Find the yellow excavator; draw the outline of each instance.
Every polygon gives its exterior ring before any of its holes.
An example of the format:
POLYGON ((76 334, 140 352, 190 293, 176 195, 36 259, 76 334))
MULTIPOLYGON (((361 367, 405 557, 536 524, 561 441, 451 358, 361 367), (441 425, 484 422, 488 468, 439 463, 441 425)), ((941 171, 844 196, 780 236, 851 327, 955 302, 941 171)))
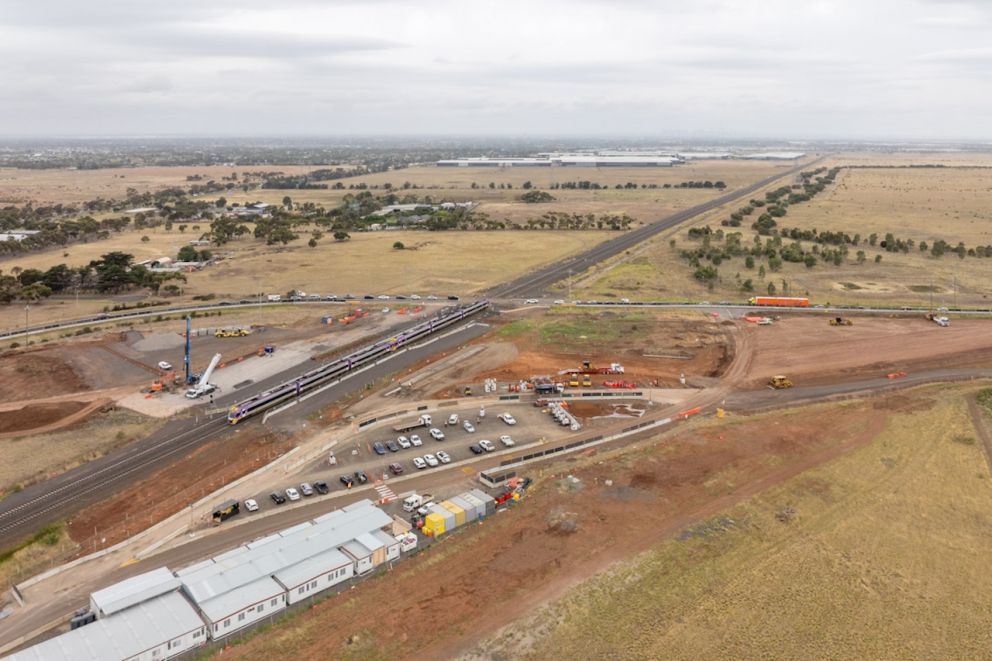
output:
POLYGON ((776 375, 771 378, 768 383, 769 387, 775 389, 785 389, 793 387, 793 383, 787 376, 781 375, 776 375))

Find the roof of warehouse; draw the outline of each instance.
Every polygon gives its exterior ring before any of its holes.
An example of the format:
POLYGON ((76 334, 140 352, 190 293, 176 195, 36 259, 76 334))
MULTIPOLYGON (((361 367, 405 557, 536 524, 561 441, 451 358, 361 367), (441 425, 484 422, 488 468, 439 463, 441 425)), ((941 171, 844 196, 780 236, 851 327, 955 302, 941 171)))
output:
POLYGON ((76 661, 110 661, 114 659, 129 659, 155 646, 147 641, 165 641, 174 639, 203 627, 204 623, 186 599, 177 592, 170 592, 87 625, 42 642, 6 658, 15 661, 49 661, 53 659, 72 659, 76 661))
POLYGON ((291 589, 332 570, 352 564, 353 560, 337 549, 332 549, 274 573, 274 578, 287 589, 291 589))
MULTIPOLYGON (((180 578, 191 598, 199 604, 237 590, 264 577, 269 577, 281 571, 338 547, 360 536, 389 524, 392 519, 368 500, 364 500, 337 511, 331 516, 324 516, 313 525, 297 529, 291 533, 253 548, 243 547, 240 553, 227 552, 210 563, 200 563, 195 571, 181 573, 180 578)), ((245 601, 245 607, 255 602, 245 601)))
POLYGON ((95 607, 107 615, 117 612, 139 603, 177 589, 181 583, 168 568, 161 567, 156 569, 133 577, 92 593, 91 600, 95 607))

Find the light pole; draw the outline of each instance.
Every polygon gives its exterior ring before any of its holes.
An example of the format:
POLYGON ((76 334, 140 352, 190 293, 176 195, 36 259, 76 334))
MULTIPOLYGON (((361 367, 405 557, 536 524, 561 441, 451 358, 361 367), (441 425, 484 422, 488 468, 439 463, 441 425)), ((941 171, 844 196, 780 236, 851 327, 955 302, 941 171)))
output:
POLYGON ((25 312, 25 335, 27 335, 27 333, 29 326, 29 310, 30 306, 26 304, 24 308, 25 312))

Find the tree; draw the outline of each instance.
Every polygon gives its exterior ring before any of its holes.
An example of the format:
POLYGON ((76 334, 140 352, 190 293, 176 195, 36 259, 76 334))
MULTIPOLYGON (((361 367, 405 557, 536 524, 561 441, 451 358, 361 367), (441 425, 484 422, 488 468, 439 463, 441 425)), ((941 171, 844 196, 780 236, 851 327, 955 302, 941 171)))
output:
POLYGON ((520 200, 526 203, 532 204, 533 203, 543 203, 555 201, 556 198, 544 191, 532 190, 520 196, 520 200))
POLYGON ((760 278, 764 280, 766 273, 765 266, 761 265, 758 272, 760 278))
POLYGON ((392 246, 393 250, 403 250, 405 249, 405 245, 400 241, 396 241, 392 246))
POLYGON ((338 230, 333 233, 333 237, 335 240, 341 242, 350 239, 350 235, 346 232, 342 230, 338 230))
POLYGON ((314 248, 318 245, 318 241, 314 238, 310 238, 308 242, 308 246, 312 248, 314 248))
POLYGON ((532 188, 532 184, 530 180, 523 182, 522 187, 523 189, 528 190, 532 188))
POLYGON ((768 295, 773 296, 776 292, 776 288, 773 282, 769 282, 767 287, 767 291, 768 295))
POLYGON ((180 224, 178 227, 180 233, 184 233, 186 230, 188 226, 187 224, 180 224))
POLYGON ((186 245, 179 249, 177 256, 178 261, 185 262, 192 262, 199 261, 199 254, 196 248, 191 245, 186 245))
POLYGON ((140 240, 144 243, 146 243, 150 241, 150 239, 147 235, 143 235, 140 240))
POLYGON ((880 263, 882 260, 882 255, 879 254, 875 256, 874 260, 876 264, 880 263))
POLYGON ((863 265, 865 263, 866 259, 866 255, 865 251, 861 250, 857 250, 857 262, 859 265, 863 265))
POLYGON ((223 197, 219 197, 215 202, 215 207, 218 208, 225 208, 227 204, 227 199, 223 197))
POLYGON ((282 200, 282 206, 286 208, 287 209, 291 209, 292 207, 292 201, 290 196, 285 196, 282 200))
POLYGON ((813 268, 817 262, 816 257, 811 254, 806 254, 803 260, 807 268, 813 268))

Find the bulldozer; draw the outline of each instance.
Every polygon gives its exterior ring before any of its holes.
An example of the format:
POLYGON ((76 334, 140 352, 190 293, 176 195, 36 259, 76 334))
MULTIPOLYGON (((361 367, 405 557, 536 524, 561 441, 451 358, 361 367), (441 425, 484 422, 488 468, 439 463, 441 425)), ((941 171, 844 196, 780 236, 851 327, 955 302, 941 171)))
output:
POLYGON ((853 322, 852 320, 840 317, 837 317, 830 319, 829 324, 832 326, 852 326, 853 322))
POLYGON ((793 387, 793 383, 787 376, 781 375, 776 375, 771 378, 768 383, 769 387, 775 389, 785 389, 793 387))

